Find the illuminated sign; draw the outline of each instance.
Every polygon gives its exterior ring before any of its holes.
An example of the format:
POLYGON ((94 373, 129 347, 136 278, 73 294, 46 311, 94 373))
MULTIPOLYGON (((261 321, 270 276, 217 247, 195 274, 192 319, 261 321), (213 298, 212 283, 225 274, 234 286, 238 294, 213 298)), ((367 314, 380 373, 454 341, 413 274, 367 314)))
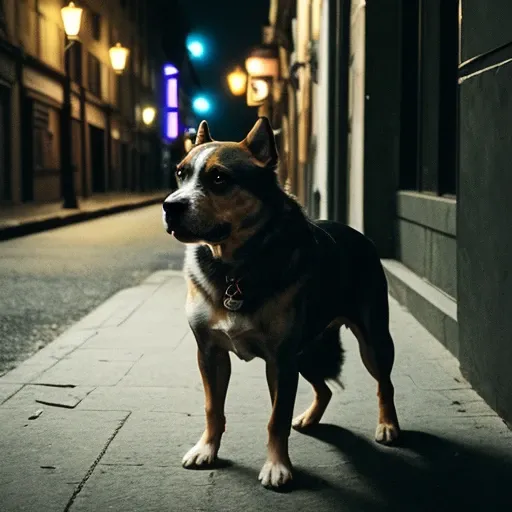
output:
POLYGON ((164 65, 165 89, 164 127, 165 137, 169 140, 175 140, 179 134, 179 117, 178 110, 179 106, 178 97, 178 69, 174 66, 170 64, 164 65))

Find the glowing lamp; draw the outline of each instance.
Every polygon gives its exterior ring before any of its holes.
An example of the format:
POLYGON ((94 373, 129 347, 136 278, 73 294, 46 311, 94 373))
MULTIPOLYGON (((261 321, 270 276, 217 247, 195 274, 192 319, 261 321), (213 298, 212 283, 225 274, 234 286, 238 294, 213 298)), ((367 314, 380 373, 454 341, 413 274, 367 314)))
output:
POLYGON ((188 138, 187 137, 184 141, 184 148, 186 153, 190 152, 190 151, 194 146, 192 140, 188 138))
POLYGON ((61 14, 66 35, 70 40, 77 40, 81 25, 83 9, 79 7, 76 7, 74 3, 70 2, 68 6, 61 8, 61 14))
POLYGON ((231 92, 234 96, 240 96, 244 94, 246 90, 247 80, 247 76, 241 67, 237 66, 237 68, 229 74, 227 78, 229 87, 231 92))
POLYGON ((154 107, 148 106, 143 109, 142 114, 142 118, 143 122, 146 126, 150 126, 154 121, 156 116, 156 110, 154 107))
POLYGON ((122 74, 126 66, 127 60, 129 54, 129 50, 123 46, 118 42, 114 47, 110 48, 109 53, 110 58, 112 67, 117 74, 122 74))
POLYGON ((204 38, 200 35, 196 34, 191 34, 187 36, 186 45, 190 55, 192 59, 197 60, 201 60, 205 55, 206 49, 205 45, 203 41, 204 38))
POLYGON ((269 78, 255 78, 251 77, 247 89, 247 106, 258 106, 262 105, 269 96, 271 92, 271 84, 269 78))
POLYGON ((255 77, 266 77, 274 79, 277 79, 279 75, 279 61, 276 47, 273 45, 262 45, 253 49, 245 62, 246 69, 249 75, 255 77))
POLYGON ((195 98, 192 105, 195 112, 199 114, 203 114, 207 113, 210 109, 210 103, 207 98, 203 97, 204 96, 200 96, 196 98, 195 98))

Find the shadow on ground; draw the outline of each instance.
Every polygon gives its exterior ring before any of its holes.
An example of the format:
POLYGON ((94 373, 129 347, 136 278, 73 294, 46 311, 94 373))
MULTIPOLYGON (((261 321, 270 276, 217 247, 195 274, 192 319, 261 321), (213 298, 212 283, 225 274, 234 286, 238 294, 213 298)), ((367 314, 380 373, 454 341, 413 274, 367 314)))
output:
MULTIPOLYGON (((309 430, 306 434, 333 446, 349 461, 354 470, 372 490, 378 501, 360 503, 360 510, 377 511, 450 511, 454 510, 473 511, 487 511, 512 510, 512 453, 508 456, 479 450, 430 434, 414 431, 403 431, 401 447, 388 449, 377 446, 373 441, 360 437, 341 427, 329 424, 321 424, 309 430)), ((313 475, 314 469, 305 471, 298 470, 295 487, 320 491, 321 487, 329 487, 329 483, 321 481, 313 475)), ((346 496, 342 478, 337 489, 343 502, 346 496)))

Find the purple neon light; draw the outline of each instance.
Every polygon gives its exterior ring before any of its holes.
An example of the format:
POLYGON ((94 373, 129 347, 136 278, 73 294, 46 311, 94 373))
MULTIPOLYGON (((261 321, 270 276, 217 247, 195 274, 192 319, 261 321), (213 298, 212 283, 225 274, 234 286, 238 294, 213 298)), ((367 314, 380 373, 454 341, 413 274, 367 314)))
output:
POLYGON ((178 74, 178 69, 174 66, 172 64, 168 64, 164 66, 164 72, 165 76, 172 76, 178 74))
POLYGON ((167 81, 167 107, 172 108, 178 108, 178 93, 177 78, 169 78, 167 81))
POLYGON ((167 113, 166 133, 167 139, 176 139, 178 136, 178 112, 173 111, 167 113))

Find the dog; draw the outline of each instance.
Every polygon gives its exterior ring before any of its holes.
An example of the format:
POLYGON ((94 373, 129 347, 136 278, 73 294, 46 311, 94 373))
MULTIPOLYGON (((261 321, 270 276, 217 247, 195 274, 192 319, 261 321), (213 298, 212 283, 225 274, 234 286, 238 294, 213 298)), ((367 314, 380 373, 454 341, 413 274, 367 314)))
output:
POLYGON ((184 268, 187 285, 186 311, 189 324, 197 343, 197 357, 205 395, 206 428, 201 438, 184 456, 182 463, 186 469, 212 465, 216 460, 225 426, 224 406, 231 370, 229 351, 246 362, 258 356, 266 362, 266 376, 273 409, 268 424, 267 458, 258 478, 265 487, 277 489, 292 481, 293 472, 288 449, 288 439, 292 426, 299 431, 318 424, 333 394, 326 382, 338 379, 344 357, 340 337, 341 326, 346 325, 356 336, 364 365, 377 382, 378 420, 375 438, 381 444, 391 444, 398 438, 400 431, 395 405, 391 373, 394 362, 394 343, 389 331, 389 310, 386 278, 375 246, 365 235, 345 225, 328 221, 311 221, 295 198, 283 190, 277 179, 278 155, 271 123, 262 116, 242 142, 220 142, 212 140, 206 120, 199 124, 194 147, 176 167, 177 188, 163 202, 163 221, 167 232, 186 245, 184 268), (312 385, 314 393, 313 403, 305 412, 292 420, 299 374, 312 385))

